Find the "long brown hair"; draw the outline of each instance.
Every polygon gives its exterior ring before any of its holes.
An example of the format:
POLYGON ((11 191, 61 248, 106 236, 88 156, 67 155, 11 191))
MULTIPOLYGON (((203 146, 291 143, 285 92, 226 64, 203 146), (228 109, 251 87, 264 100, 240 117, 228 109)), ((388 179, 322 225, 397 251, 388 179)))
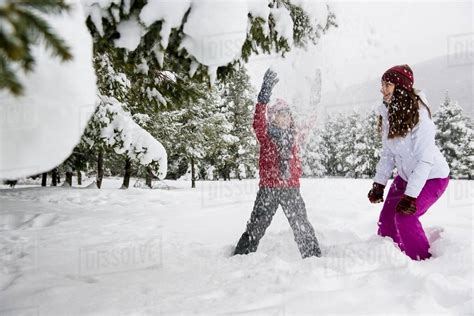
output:
MULTIPOLYGON (((388 138, 390 139, 400 137, 404 137, 419 123, 419 101, 426 107, 431 118, 431 112, 429 108, 412 89, 409 91, 401 87, 396 86, 390 103, 383 102, 388 109, 388 119, 389 125, 388 138)), ((383 117, 379 116, 378 127, 378 131, 381 132, 382 118, 383 117)))

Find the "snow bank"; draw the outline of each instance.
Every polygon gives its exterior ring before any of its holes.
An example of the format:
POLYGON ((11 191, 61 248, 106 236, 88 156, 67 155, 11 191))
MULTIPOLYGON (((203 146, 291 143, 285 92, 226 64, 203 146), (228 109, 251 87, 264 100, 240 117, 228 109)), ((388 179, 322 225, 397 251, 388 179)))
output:
POLYGON ((84 21, 84 17, 81 6, 75 0, 70 14, 54 15, 45 17, 53 29, 69 46, 74 57, 72 61, 61 63, 58 59, 51 56, 50 51, 41 46, 34 47, 32 53, 36 60, 36 65, 33 72, 26 75, 19 71, 18 76, 24 86, 24 95, 16 98, 4 90, 0 91, 0 179, 17 178, 48 171, 58 165, 68 157, 79 140, 88 121, 95 108, 96 90, 96 78, 92 63, 92 40, 84 21))
POLYGON ((200 314, 263 315, 391 314, 396 315, 473 315, 472 214, 472 190, 474 182, 453 180, 442 197, 421 219, 432 245, 433 258, 422 262, 410 261, 389 239, 376 236, 377 221, 381 205, 371 205, 365 197, 372 181, 345 179, 302 179, 301 192, 307 208, 307 213, 322 247, 323 257, 302 260, 287 221, 280 208, 261 241, 257 252, 246 256, 229 256, 243 231, 250 214, 258 187, 257 180, 197 182, 197 189, 189 189, 189 182, 169 181, 170 190, 146 190, 134 188, 118 190, 123 179, 104 178, 101 191, 76 188, 21 188, 0 190, 0 223, 4 223, 0 237, 0 285, 0 313, 25 314, 24 309, 34 307, 30 314, 39 315, 118 315, 200 314), (38 229, 28 223, 37 213, 38 229), (46 225, 40 219, 56 218, 46 225))

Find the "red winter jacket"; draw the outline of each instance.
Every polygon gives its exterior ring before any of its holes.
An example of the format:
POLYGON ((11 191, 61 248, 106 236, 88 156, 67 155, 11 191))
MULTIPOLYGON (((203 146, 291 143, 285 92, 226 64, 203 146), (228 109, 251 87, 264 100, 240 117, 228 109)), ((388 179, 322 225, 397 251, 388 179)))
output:
POLYGON ((259 170, 260 179, 259 186, 262 187, 272 187, 276 188, 289 187, 300 187, 299 179, 302 173, 301 163, 299 158, 297 140, 292 149, 293 156, 290 162, 290 169, 291 177, 287 180, 280 179, 279 158, 279 153, 276 145, 272 140, 267 131, 266 108, 266 104, 257 103, 254 116, 253 127, 260 145, 259 170))

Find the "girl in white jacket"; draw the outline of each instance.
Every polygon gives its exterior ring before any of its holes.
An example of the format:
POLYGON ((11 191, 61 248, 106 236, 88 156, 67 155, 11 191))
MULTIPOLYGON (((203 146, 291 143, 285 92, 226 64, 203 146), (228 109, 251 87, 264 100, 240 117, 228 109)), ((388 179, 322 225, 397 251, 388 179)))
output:
POLYGON ((435 134, 436 130, 427 101, 423 93, 413 88, 413 73, 408 65, 394 66, 386 71, 382 77, 382 91, 384 102, 379 108, 379 117, 383 146, 380 159, 377 165, 373 186, 368 195, 370 202, 375 203, 383 202, 384 189, 395 166, 399 175, 393 181, 381 212, 378 224, 379 228, 378 235, 391 237, 408 256, 415 260, 423 260, 430 257, 428 240, 424 232, 419 219, 439 198, 446 189, 449 181, 449 166, 435 143, 435 134))

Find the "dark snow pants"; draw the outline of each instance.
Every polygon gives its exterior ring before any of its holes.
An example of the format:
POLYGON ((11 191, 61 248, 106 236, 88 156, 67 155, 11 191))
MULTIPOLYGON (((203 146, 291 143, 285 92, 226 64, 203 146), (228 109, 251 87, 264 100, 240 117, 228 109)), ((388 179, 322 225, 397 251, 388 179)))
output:
POLYGON ((246 254, 256 251, 260 240, 269 226, 277 210, 279 205, 281 205, 292 229, 296 243, 303 258, 314 256, 320 257, 321 253, 318 241, 315 235, 313 227, 308 220, 305 205, 298 188, 273 188, 261 187, 258 192, 257 196, 251 216, 247 224, 246 230, 241 237, 236 247, 234 254, 246 254))

